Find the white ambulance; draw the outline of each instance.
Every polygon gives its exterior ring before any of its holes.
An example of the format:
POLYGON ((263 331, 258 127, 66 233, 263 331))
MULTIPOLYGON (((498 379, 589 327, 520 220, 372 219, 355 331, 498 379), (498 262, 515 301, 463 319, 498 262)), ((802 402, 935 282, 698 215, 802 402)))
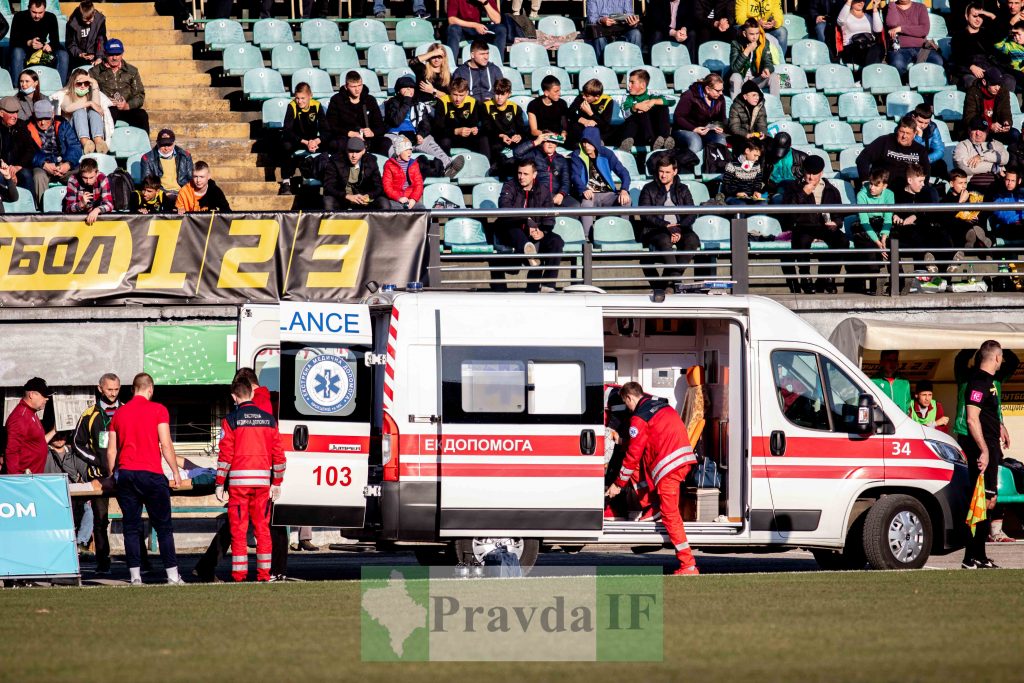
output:
POLYGON ((930 555, 960 547, 969 490, 963 456, 955 441, 906 417, 853 364, 800 318, 773 300, 752 296, 674 295, 659 301, 643 295, 613 295, 590 291, 540 295, 445 292, 383 292, 358 304, 288 303, 243 306, 239 323, 239 365, 253 365, 265 386, 279 393, 279 418, 289 465, 274 523, 339 527, 347 537, 414 547, 421 562, 474 561, 503 544, 531 566, 541 549, 556 546, 571 550, 585 544, 627 544, 640 549, 669 543, 661 523, 605 518, 604 384, 634 381, 681 409, 687 392, 686 369, 702 365, 709 389, 698 451, 717 464, 717 486, 684 491, 684 517, 691 545, 710 552, 809 548, 823 567, 918 568, 930 555))

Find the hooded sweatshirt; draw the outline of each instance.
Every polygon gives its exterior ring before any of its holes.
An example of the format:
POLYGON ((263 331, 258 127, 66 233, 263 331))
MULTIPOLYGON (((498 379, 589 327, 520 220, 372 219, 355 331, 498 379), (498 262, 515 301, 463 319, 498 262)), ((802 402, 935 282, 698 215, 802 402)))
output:
POLYGON ((621 190, 629 190, 631 177, 613 152, 602 144, 599 132, 596 128, 588 127, 582 133, 582 141, 588 142, 596 148, 595 158, 591 159, 583 149, 583 142, 570 158, 570 172, 572 193, 578 200, 582 197, 590 178, 590 164, 596 164, 600 175, 612 190, 616 187, 615 176, 621 181, 621 190))

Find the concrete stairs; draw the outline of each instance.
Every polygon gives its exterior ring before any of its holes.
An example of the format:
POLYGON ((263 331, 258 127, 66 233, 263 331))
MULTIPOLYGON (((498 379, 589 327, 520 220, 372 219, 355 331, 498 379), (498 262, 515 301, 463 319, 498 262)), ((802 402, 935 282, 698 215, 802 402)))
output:
MULTIPOLYGON (((149 113, 152 138, 162 127, 175 130, 178 145, 190 151, 195 161, 203 160, 211 165, 212 175, 226 195, 232 208, 237 211, 260 211, 291 210, 295 197, 277 195, 278 183, 266 180, 269 169, 257 165, 260 160, 254 149, 253 130, 259 131, 260 112, 256 111, 233 111, 231 99, 240 87, 215 87, 212 74, 217 72, 220 62, 195 58, 194 42, 201 42, 201 36, 174 30, 172 17, 158 17, 151 2, 102 2, 96 7, 107 16, 108 35, 124 41, 126 61, 138 69, 146 87, 146 108, 149 113)), ((65 15, 69 16, 78 4, 65 2, 61 4, 65 15)))

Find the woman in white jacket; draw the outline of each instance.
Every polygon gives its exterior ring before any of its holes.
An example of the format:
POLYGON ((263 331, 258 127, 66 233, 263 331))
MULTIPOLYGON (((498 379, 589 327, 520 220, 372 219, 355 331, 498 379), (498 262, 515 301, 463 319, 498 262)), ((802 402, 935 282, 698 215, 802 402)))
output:
POLYGON ((113 132, 114 125, 110 110, 112 103, 108 97, 101 92, 95 79, 91 78, 85 69, 77 69, 71 75, 57 103, 57 111, 72 122, 80 139, 85 153, 99 152, 106 154, 109 150, 108 141, 113 132))

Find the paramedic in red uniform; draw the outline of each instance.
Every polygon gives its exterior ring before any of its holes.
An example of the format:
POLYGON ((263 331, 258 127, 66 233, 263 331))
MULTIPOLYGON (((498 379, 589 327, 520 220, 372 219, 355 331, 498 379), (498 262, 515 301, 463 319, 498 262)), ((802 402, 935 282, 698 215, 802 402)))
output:
POLYGON ((644 394, 641 384, 629 382, 621 386, 620 393, 625 404, 632 412, 629 447, 616 482, 608 487, 606 495, 613 498, 628 483, 638 467, 642 464, 651 488, 658 495, 663 522, 681 565, 674 575, 695 575, 699 572, 687 539, 679 507, 681 486, 690 468, 696 460, 688 440, 686 428, 679 415, 666 400, 644 394))
POLYGON ((231 384, 231 392, 237 407, 223 420, 216 479, 216 497, 223 502, 225 481, 229 484, 228 511, 232 543, 232 576, 236 582, 245 581, 248 571, 247 528, 251 520, 257 543, 257 581, 269 581, 271 577, 271 541, 269 523, 269 503, 278 497, 285 470, 285 458, 275 417, 252 402, 253 390, 247 381, 240 379, 231 384))

